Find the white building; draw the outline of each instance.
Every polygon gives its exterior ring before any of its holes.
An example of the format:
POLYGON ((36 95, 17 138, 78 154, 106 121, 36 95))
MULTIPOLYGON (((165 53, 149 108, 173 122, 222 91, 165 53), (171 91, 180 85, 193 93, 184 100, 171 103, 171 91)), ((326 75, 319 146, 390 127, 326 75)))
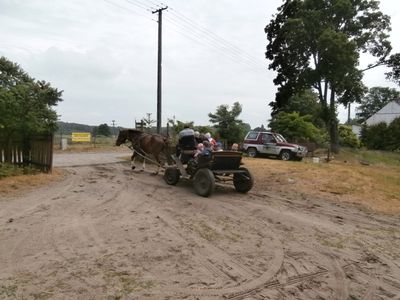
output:
POLYGON ((383 122, 387 124, 390 124, 395 118, 400 117, 400 99, 398 99, 390 102, 381 109, 376 113, 369 118, 367 119, 365 123, 369 126, 378 124, 383 122))

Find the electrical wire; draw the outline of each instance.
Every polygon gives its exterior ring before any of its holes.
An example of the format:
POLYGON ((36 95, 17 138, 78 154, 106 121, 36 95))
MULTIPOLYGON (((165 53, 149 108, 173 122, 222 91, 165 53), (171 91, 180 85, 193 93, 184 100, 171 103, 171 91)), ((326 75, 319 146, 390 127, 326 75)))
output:
POLYGON ((175 29, 169 27, 174 31, 197 43, 199 43, 208 48, 212 48, 217 51, 220 55, 224 56, 237 63, 239 63, 255 71, 260 71, 264 72, 265 70, 258 65, 248 63, 247 61, 243 61, 241 57, 237 54, 226 50, 213 43, 208 40, 204 40, 202 36, 192 32, 189 34, 185 28, 180 26, 180 24, 175 22, 175 21, 168 18, 165 18, 167 22, 176 27, 175 29))
MULTIPOLYGON (((166 14, 164 16, 165 20, 171 25, 175 27, 175 29, 171 29, 189 39, 204 46, 213 48, 215 50, 220 54, 232 60, 256 71, 264 71, 267 70, 259 66, 263 65, 253 57, 228 41, 204 27, 197 24, 187 17, 170 7, 168 8, 173 12, 170 15, 166 14)), ((126 2, 147 11, 152 12, 156 8, 160 8, 163 3, 159 4, 154 1, 148 0, 153 6, 149 6, 149 3, 146 3, 140 0, 125 0, 126 2)))
POLYGON ((111 1, 107 0, 102 0, 105 2, 115 7, 118 7, 120 9, 133 13, 149 20, 154 22, 158 22, 157 21, 153 19, 146 14, 133 10, 130 8, 125 7, 111 1))
POLYGON ((184 22, 189 26, 195 30, 199 31, 203 33, 209 38, 215 41, 224 45, 231 50, 247 57, 247 59, 258 64, 261 63, 256 58, 241 49, 232 43, 204 27, 200 25, 199 25, 187 17, 177 11, 173 8, 171 6, 170 11, 171 13, 184 22))

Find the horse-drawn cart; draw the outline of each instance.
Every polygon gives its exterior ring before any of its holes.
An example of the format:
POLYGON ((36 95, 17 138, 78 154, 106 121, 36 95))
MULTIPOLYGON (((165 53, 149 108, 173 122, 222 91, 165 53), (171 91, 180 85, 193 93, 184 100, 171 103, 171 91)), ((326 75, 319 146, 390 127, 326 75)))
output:
POLYGON ((191 181, 197 194, 206 197, 212 194, 214 190, 216 182, 232 182, 237 192, 247 193, 253 186, 253 178, 250 172, 245 168, 241 166, 242 152, 229 151, 211 152, 210 156, 199 155, 195 160, 194 157, 195 149, 183 150, 179 158, 175 155, 171 155, 168 149, 168 138, 160 135, 146 133, 133 129, 122 129, 119 133, 116 143, 116 147, 128 141, 132 143, 131 147, 133 151, 132 159, 132 169, 135 169, 135 156, 140 156, 144 159, 142 167, 144 169, 146 159, 153 162, 157 165, 156 175, 161 165, 161 161, 159 156, 162 152, 167 159, 168 165, 165 170, 164 177, 167 184, 172 185, 176 185, 182 177, 183 178, 191 181), (149 159, 150 154, 154 156, 155 161, 149 159))
POLYGON ((166 168, 164 175, 164 179, 168 185, 176 185, 182 177, 191 181, 195 190, 198 195, 206 197, 210 196, 214 190, 216 182, 232 182, 236 190, 241 193, 247 193, 253 186, 253 178, 249 170, 241 166, 242 152, 226 151, 222 151, 218 152, 212 152, 211 157, 204 157, 200 156, 195 160, 189 160, 186 169, 177 156, 171 155, 176 164, 166 168))

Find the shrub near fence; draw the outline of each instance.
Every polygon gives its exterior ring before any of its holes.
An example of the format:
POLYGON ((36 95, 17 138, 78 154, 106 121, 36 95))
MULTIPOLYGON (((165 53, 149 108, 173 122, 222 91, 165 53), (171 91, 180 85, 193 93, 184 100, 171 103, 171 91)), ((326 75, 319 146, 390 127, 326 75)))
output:
POLYGON ((9 163, 17 165, 32 165, 45 172, 50 172, 52 168, 53 158, 53 134, 43 135, 31 136, 24 144, 24 140, 20 137, 16 137, 7 142, 3 139, 0 140, 0 163, 9 163))

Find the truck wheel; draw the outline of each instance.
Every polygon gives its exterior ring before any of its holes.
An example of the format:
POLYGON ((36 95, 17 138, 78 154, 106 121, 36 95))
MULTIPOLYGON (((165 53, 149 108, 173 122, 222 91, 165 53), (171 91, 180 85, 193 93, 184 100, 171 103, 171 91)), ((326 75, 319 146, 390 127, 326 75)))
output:
POLYGON ((194 174, 193 181, 193 186, 197 194, 204 197, 207 197, 212 194, 213 191, 215 187, 215 179, 214 175, 209 169, 205 168, 201 168, 194 174))
POLYGON ((279 155, 279 157, 281 160, 288 161, 292 159, 292 154, 290 150, 282 150, 279 155))
POLYGON ((256 148, 251 147, 247 149, 247 152, 248 156, 253 158, 257 156, 258 153, 256 148))
POLYGON ((180 178, 180 171, 175 167, 167 167, 164 174, 164 178, 165 182, 169 185, 176 185, 178 182, 180 178))
POLYGON ((239 168, 238 170, 244 171, 240 173, 234 173, 233 179, 233 183, 235 188, 237 192, 243 193, 247 193, 253 186, 254 182, 254 179, 248 169, 244 168, 239 168))

